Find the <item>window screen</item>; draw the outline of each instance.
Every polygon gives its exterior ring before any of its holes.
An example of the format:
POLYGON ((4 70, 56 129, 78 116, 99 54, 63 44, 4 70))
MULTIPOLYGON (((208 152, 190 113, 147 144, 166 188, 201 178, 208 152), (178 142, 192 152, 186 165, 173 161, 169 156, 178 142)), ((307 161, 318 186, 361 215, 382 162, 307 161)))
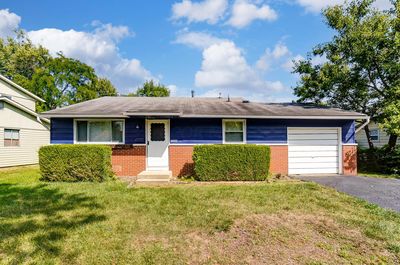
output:
POLYGON ((225 142, 230 143, 236 143, 234 142, 240 143, 244 141, 244 122, 242 121, 225 121, 225 142))
POLYGON ((370 136, 372 141, 379 141, 379 130, 377 129, 371 129, 370 132, 370 136))
POLYGON ((13 129, 5 129, 4 132, 4 146, 19 146, 20 144, 20 134, 19 130, 13 129))
POLYGON ((165 124, 163 123, 151 123, 151 127, 150 131, 151 137, 151 141, 165 141, 165 124))

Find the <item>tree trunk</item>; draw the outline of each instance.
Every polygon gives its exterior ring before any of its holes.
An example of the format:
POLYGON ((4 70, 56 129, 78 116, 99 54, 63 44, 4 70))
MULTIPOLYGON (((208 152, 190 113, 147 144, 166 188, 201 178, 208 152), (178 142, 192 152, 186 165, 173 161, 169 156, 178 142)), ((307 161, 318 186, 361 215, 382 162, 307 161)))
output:
POLYGON ((364 130, 366 134, 367 142, 368 140, 369 149, 374 149, 374 145, 371 139, 370 134, 369 126, 367 124, 364 128, 364 130))
POLYGON ((393 150, 395 147, 397 142, 398 136, 394 134, 390 134, 389 140, 388 142, 388 146, 389 150, 393 150))

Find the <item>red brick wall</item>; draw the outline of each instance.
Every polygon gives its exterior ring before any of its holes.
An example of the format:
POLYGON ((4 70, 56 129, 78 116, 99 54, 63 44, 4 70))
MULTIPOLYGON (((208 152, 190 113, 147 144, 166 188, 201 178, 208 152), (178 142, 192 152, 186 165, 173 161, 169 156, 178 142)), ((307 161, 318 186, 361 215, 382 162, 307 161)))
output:
POLYGON ((169 162, 170 170, 171 170, 174 177, 184 176, 188 176, 193 174, 194 172, 194 166, 192 158, 193 152, 193 146, 178 146, 170 145, 169 148, 169 162))
POLYGON ((343 164, 343 174, 353 176, 357 175, 357 146, 355 145, 343 145, 342 149, 343 151, 342 156, 343 164))
POLYGON ((119 145, 112 148, 112 166, 113 170, 117 176, 137 176, 138 174, 146 169, 146 146, 119 145))
MULTIPOLYGON (((185 146, 171 145, 169 148, 169 159, 170 169, 174 177, 189 175, 193 174, 194 167, 192 158, 193 150, 193 146, 185 146)), ((271 160, 270 169, 271 173, 275 174, 279 173, 284 174, 288 174, 288 147, 285 145, 281 146, 271 146, 271 160)))
POLYGON ((279 174, 287 175, 288 173, 288 146, 286 145, 272 145, 271 147, 270 145, 271 154, 270 167, 270 171, 272 174, 276 174, 281 173, 279 174))

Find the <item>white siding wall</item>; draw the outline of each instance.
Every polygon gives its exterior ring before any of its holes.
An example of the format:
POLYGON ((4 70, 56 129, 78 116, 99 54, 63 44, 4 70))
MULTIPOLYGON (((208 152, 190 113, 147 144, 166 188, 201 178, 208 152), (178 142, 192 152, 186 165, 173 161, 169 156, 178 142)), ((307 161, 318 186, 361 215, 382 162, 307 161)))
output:
POLYGON ((49 144, 49 130, 43 130, 20 129, 20 146, 12 147, 4 147, 4 128, 0 128, 0 167, 16 166, 21 165, 35 164, 38 163, 38 151, 41 146, 49 144))
POLYGON ((12 100, 34 111, 35 111, 35 100, 28 95, 6 83, 2 80, 0 80, 0 94, 5 94, 10 95, 12 96, 12 100))
MULTIPOLYGON (((381 147, 387 144, 389 139, 389 135, 387 134, 381 129, 378 128, 380 127, 375 123, 372 122, 368 125, 370 130, 372 129, 379 129, 379 135, 379 141, 373 141, 375 147, 381 147)), ((366 135, 364 129, 361 129, 356 135, 356 140, 358 144, 358 146, 363 148, 367 148, 369 147, 366 135)), ((398 144, 400 144, 399 141, 398 139, 398 144)))
POLYGON ((35 117, 20 110, 8 104, 5 104, 4 108, 0 110, 0 167, 4 167, 22 165, 33 164, 38 163, 38 156, 37 152, 40 146, 49 144, 50 136, 49 125, 44 123, 39 123, 35 117), (20 129, 20 146, 16 147, 4 147, 4 128, 16 129, 20 129))

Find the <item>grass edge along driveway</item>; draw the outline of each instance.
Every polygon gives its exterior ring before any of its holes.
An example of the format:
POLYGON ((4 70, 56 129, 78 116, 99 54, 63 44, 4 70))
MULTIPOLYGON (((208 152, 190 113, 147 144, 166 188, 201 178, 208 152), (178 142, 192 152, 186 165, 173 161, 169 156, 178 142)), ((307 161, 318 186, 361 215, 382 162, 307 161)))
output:
POLYGON ((26 167, 18 169, 0 171, 0 264, 40 263, 61 264, 256 264, 264 263, 273 264, 341 264, 345 263, 362 264, 397 264, 400 258, 400 216, 363 201, 314 184, 294 181, 237 185, 223 184, 200 185, 190 184, 161 187, 137 187, 129 189, 120 181, 101 183, 40 183, 37 167, 26 167))

